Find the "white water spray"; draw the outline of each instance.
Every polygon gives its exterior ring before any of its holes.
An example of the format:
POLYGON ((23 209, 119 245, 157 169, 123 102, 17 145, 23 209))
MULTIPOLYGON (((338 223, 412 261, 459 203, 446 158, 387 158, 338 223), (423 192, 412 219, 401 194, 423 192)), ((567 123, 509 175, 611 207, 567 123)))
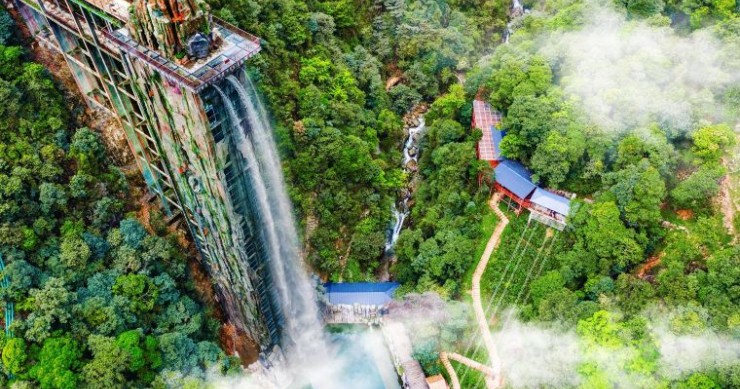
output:
POLYGON ((246 122, 241 119, 235 106, 224 92, 216 86, 235 128, 234 141, 248 165, 248 172, 256 202, 255 209, 259 217, 263 239, 269 259, 270 270, 279 304, 284 316, 284 324, 282 333, 284 353, 287 360, 286 372, 290 372, 290 376, 279 377, 278 386, 302 388, 310 385, 314 388, 331 389, 345 387, 338 373, 346 368, 330 360, 329 342, 322 325, 316 301, 316 295, 300 257, 299 242, 292 214, 292 208, 285 189, 280 162, 268 118, 253 86, 249 81, 243 83, 233 75, 226 79, 238 94, 240 107, 246 115, 246 122))

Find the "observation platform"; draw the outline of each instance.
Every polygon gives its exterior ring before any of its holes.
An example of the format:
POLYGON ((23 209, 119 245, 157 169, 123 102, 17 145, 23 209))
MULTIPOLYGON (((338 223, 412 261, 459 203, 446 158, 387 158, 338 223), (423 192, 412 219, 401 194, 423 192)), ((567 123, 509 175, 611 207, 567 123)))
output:
POLYGON ((144 46, 135 41, 126 28, 110 31, 102 31, 103 35, 118 46, 120 50, 141 60, 159 72, 170 81, 191 91, 198 93, 207 87, 219 81, 239 67, 261 50, 260 39, 220 19, 212 17, 212 25, 222 39, 221 45, 210 53, 207 58, 195 61, 187 65, 179 64, 144 46))
POLYGON ((85 1, 77 0, 70 0, 73 2, 81 5, 87 3, 96 7, 108 14, 116 18, 124 23, 127 23, 129 19, 129 9, 131 6, 131 2, 126 0, 83 0, 85 1))

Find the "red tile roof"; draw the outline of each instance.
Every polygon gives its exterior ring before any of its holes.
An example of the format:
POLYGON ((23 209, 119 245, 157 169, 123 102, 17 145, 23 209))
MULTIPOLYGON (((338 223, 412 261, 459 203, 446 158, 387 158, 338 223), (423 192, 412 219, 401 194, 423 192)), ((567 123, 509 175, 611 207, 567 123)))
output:
POLYGON ((483 135, 478 144, 478 155, 480 160, 493 161, 497 161, 501 158, 496 151, 494 143, 494 138, 492 132, 494 128, 499 129, 501 121, 501 114, 493 109, 489 104, 481 100, 474 100, 473 105, 473 121, 472 126, 481 130, 483 135))

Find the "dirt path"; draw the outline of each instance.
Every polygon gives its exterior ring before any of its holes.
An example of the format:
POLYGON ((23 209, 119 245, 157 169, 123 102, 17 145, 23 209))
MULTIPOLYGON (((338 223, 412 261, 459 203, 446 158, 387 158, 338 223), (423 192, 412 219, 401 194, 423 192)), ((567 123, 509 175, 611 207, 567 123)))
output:
POLYGON ((490 366, 486 366, 454 353, 441 353, 440 357, 451 379, 453 389, 460 389, 460 382, 448 359, 455 360, 484 373, 487 389, 495 389, 503 386, 503 379, 501 373, 501 361, 491 333, 486 315, 482 304, 480 290, 480 282, 492 254, 500 242, 500 238, 509 221, 505 214, 499 210, 498 205, 500 194, 495 193, 488 204, 500 220, 493 232, 479 261, 472 278, 472 288, 471 292, 476 319, 485 346, 489 356, 490 366))
POLYGON ((658 255, 652 256, 648 260, 638 267, 636 274, 637 277, 643 280, 651 282, 654 280, 654 275, 650 274, 651 270, 661 264, 662 259, 665 254, 666 253, 662 252, 658 255))
POLYGON ((733 238, 733 242, 738 243, 739 232, 735 227, 735 221, 740 210, 740 155, 740 134, 737 140, 738 144, 729 157, 722 158, 723 165, 727 168, 728 174, 721 180, 720 192, 718 201, 723 217, 723 222, 729 233, 733 238))

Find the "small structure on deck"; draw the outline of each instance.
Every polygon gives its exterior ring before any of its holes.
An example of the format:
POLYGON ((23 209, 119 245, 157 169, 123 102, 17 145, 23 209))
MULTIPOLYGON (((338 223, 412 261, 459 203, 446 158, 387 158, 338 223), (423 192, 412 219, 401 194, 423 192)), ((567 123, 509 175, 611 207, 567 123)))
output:
POLYGON ((395 282, 362 282, 358 283, 324 283, 328 303, 325 310, 325 318, 328 323, 336 324, 343 323, 356 323, 379 324, 383 315, 387 313, 388 304, 393 300, 393 295, 400 285, 395 282))
POLYGON ((527 207, 530 211, 530 218, 557 229, 562 230, 566 223, 566 219, 570 211, 570 200, 563 196, 537 187, 531 196, 527 207))
POLYGON ((556 229, 563 230, 566 225, 566 219, 570 210, 570 199, 556 193, 538 187, 532 180, 531 174, 523 164, 503 157, 500 150, 500 143, 505 135, 504 131, 499 128, 501 117, 489 104, 481 100, 475 100, 473 104, 473 116, 472 127, 481 129, 483 136, 477 145, 478 159, 487 161, 494 169, 494 188, 505 195, 507 203, 518 216, 524 208, 530 210, 530 218, 556 229))

